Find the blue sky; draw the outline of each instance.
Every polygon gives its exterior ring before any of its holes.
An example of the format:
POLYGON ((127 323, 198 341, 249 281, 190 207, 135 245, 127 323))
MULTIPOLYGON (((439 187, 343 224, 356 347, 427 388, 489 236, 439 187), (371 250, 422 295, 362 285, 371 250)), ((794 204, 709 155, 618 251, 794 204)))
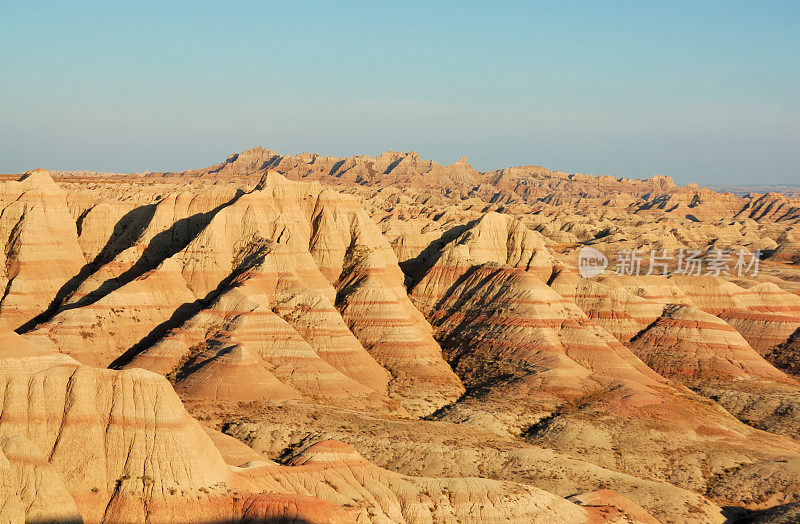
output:
POLYGON ((566 171, 641 178, 663 173, 682 183, 800 183, 800 1, 604 2, 146 2, 0 2, 0 172, 21 172, 35 167, 116 171, 189 169, 219 162, 232 153, 260 144, 284 153, 312 152, 345 155, 412 149, 424 156, 447 164, 464 155, 480 170, 532 163, 566 171))

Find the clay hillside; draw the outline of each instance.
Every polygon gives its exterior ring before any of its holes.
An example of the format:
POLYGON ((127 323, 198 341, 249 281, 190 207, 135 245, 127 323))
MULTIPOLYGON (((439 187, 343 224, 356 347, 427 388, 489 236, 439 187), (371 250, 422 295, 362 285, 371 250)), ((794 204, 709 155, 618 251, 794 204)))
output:
POLYGON ((233 156, 215 166, 183 172, 122 174, 36 170, 0 178, 0 522, 490 522, 793 522, 800 503, 800 199, 781 193, 720 193, 660 176, 642 180, 565 173, 529 165, 479 173, 464 159, 444 166, 411 152, 341 158, 307 154, 286 156, 259 147, 233 156), (607 256, 607 270, 587 276, 582 256, 586 251, 607 256), (625 253, 642 256, 625 268, 625 253))

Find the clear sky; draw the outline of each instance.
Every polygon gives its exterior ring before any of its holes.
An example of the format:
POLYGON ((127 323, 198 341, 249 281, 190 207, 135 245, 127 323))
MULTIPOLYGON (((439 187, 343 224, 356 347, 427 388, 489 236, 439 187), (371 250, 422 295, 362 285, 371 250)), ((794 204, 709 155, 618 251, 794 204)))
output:
POLYGON ((19 172, 37 167, 110 171, 179 170, 215 164, 235 152, 260 144, 283 153, 315 152, 334 155, 377 154, 386 150, 415 150, 425 157, 449 164, 463 155, 479 170, 532 163, 559 170, 641 178, 664 173, 683 183, 800 183, 800 0, 772 1, 410 2, 148 2, 0 2, 0 172, 19 172))

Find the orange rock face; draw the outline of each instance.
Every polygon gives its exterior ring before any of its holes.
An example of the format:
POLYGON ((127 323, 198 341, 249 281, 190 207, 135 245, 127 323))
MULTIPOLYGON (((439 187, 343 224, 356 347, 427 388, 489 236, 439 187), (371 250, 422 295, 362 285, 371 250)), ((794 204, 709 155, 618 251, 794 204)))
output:
POLYGON ((634 180, 556 172, 532 165, 479 173, 463 159, 444 166, 411 152, 342 158, 305 154, 287 156, 256 147, 215 166, 183 172, 128 175, 32 171, 0 183, 0 240, 3 244, 0 307, 0 521, 169 522, 263 521, 326 522, 722 522, 732 506, 743 516, 792 515, 800 499, 800 267, 800 204, 794 196, 774 194, 738 196, 693 186, 679 187, 668 177, 634 180), (621 250, 648 252, 761 253, 756 267, 682 274, 674 263, 635 272, 618 270, 621 250), (579 253, 587 246, 609 257, 607 270, 584 278, 579 253))
POLYGON ((0 318, 5 328, 14 329, 47 308, 63 284, 78 273, 86 262, 78 242, 76 226, 68 210, 64 191, 55 183, 47 172, 39 169, 25 174, 18 181, 3 183, 0 192, 0 237, 4 240, 2 288, 4 292, 0 306, 0 318))

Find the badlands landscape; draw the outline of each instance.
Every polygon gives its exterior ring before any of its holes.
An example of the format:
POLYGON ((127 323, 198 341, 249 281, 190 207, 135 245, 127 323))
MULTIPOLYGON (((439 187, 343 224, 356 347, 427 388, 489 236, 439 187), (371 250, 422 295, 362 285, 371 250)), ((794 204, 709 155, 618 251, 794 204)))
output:
POLYGON ((183 172, 125 174, 36 170, 0 176, 0 290, 0 522, 491 522, 645 523, 796 522, 800 519, 800 198, 785 193, 720 193, 660 176, 642 180, 564 173, 530 165, 479 173, 464 159, 444 166, 411 152, 340 158, 312 154, 286 155, 255 147, 217 165, 183 172), (692 252, 707 260, 720 252, 749 254, 746 267, 682 274, 679 257, 652 271, 649 254, 692 252), (582 276, 581 253, 587 247, 608 256, 608 269, 587 279, 582 276), (642 271, 627 270, 614 260, 633 249, 644 253, 642 271))

